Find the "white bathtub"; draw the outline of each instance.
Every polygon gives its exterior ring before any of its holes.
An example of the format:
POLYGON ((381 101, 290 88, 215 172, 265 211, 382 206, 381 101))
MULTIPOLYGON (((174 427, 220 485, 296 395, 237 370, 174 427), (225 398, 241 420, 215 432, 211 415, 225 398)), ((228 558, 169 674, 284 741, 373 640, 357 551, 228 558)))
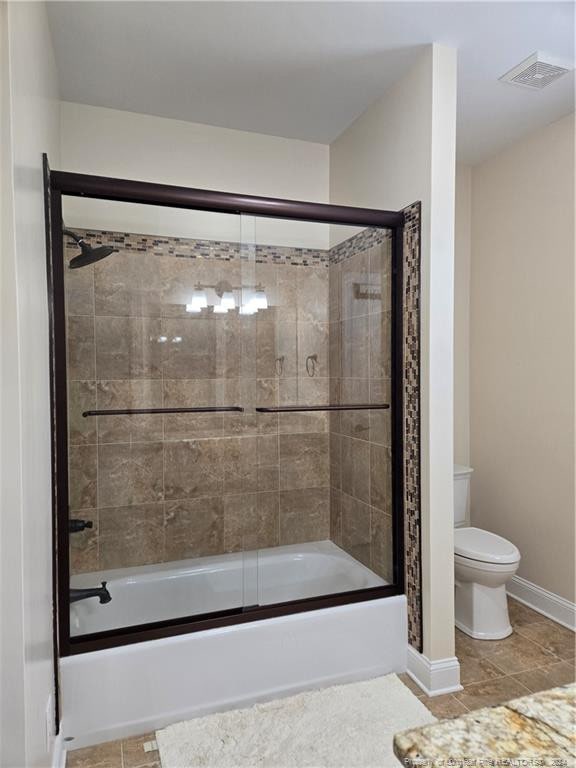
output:
POLYGON ((226 555, 199 558, 163 564, 97 572, 75 576, 71 580, 71 587, 97 586, 105 580, 113 601, 102 605, 94 598, 73 603, 71 607, 71 635, 75 636, 124 627, 257 605, 267 605, 383 585, 387 583, 329 540, 226 555))
MULTIPOLYGON (((170 723, 311 688, 406 670, 407 644, 406 597, 394 596, 192 633, 61 658, 60 668, 64 738, 74 739, 68 746, 75 748, 155 730, 170 723)), ((74 605, 75 633, 91 632, 119 626, 252 604, 257 601, 265 604, 379 585, 385 582, 330 542, 284 547, 245 555, 236 555, 74 577, 72 586, 92 586, 96 578, 108 578, 113 602, 101 606, 93 599, 74 605)))

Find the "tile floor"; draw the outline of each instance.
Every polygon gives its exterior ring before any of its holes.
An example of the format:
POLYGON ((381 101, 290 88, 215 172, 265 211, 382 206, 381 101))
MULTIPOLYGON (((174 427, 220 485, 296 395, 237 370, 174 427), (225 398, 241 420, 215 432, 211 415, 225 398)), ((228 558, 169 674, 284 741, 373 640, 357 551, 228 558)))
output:
MULTIPOLYGON (((509 599, 510 616, 514 631, 510 637, 499 641, 477 641, 456 630, 456 653, 460 662, 463 691, 429 699, 404 673, 399 677, 438 719, 456 717, 478 708, 495 705, 535 692, 575 681, 575 634, 514 600, 509 599)), ((66 768, 161 768, 158 751, 144 751, 144 744, 154 739, 154 733, 68 752, 66 768)))
POLYGON ((406 675, 400 675, 401 679, 438 719, 455 717, 472 710, 494 705, 536 692, 575 681, 575 653, 576 637, 574 633, 516 601, 509 598, 509 613, 514 632, 510 637, 499 641, 486 641, 474 640, 456 629, 456 654, 460 662, 461 681, 463 691, 429 699, 406 675))

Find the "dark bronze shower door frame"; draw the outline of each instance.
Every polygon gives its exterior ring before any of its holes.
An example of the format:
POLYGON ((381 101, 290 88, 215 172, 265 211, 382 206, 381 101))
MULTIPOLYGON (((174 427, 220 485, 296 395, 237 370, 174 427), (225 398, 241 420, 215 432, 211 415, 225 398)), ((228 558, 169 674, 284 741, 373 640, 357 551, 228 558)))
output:
POLYGON ((404 594, 404 542, 403 419, 403 240, 404 213, 252 196, 50 170, 44 155, 51 380, 55 627, 55 639, 59 655, 65 656, 202 630, 396 595, 404 594), (68 435, 65 302, 62 203, 62 195, 161 206, 354 226, 392 229, 392 346, 391 350, 392 468, 393 584, 264 606, 250 607, 135 626, 70 638, 68 495, 68 435))

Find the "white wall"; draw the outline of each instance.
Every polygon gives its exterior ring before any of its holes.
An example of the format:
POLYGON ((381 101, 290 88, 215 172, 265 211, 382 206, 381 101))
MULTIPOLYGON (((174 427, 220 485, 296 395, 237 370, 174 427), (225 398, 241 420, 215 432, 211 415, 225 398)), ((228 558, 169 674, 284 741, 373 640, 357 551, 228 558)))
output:
POLYGON ((475 470, 472 481, 472 523, 509 538, 521 551, 520 576, 568 600, 575 600, 574 398, 575 394, 574 277, 574 118, 572 114, 515 143, 472 170, 471 361, 471 463, 475 470))
POLYGON ((468 166, 459 165, 456 171, 454 285, 454 458, 456 463, 467 466, 470 464, 470 324, 470 280, 471 258, 471 187, 472 169, 468 166))
POLYGON ((53 692, 52 623, 50 421, 47 298, 41 152, 48 151, 57 163, 59 150, 57 90, 54 61, 43 3, 13 3, 1 5, 2 174, 1 183, 2 245, 0 298, 1 308, 1 436, 0 599, 1 650, 0 663, 1 764, 13 768, 49 765, 51 744, 47 744, 46 705, 53 692))
POLYGON ((417 200, 422 200, 422 344, 421 367, 422 385, 422 547, 424 654, 433 660, 454 656, 453 603, 453 359, 453 304, 454 194, 456 94, 456 55, 453 50, 435 45, 426 50, 413 68, 363 114, 331 145, 330 176, 330 202, 388 209, 400 209, 417 200))
MULTIPOLYGON (((318 202, 329 202, 329 149, 326 145, 71 103, 63 102, 61 108, 61 170, 249 194, 318 202)), ((239 217, 146 206, 67 198, 64 211, 66 223, 71 226, 187 237, 201 237, 240 240, 239 217)), ((322 248, 328 247, 328 226, 321 224, 276 221, 261 218, 256 221, 258 242, 322 248)))

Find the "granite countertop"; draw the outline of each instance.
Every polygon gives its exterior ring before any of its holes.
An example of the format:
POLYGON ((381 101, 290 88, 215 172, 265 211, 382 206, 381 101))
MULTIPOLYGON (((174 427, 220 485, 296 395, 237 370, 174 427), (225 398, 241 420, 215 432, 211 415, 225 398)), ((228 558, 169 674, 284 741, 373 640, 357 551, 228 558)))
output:
POLYGON ((405 766, 424 766, 431 768, 464 766, 471 768, 494 766, 555 766, 559 768, 573 768, 576 764, 576 685, 569 685, 517 699, 500 706, 482 709, 457 718, 402 732, 394 736, 394 753, 405 766))

